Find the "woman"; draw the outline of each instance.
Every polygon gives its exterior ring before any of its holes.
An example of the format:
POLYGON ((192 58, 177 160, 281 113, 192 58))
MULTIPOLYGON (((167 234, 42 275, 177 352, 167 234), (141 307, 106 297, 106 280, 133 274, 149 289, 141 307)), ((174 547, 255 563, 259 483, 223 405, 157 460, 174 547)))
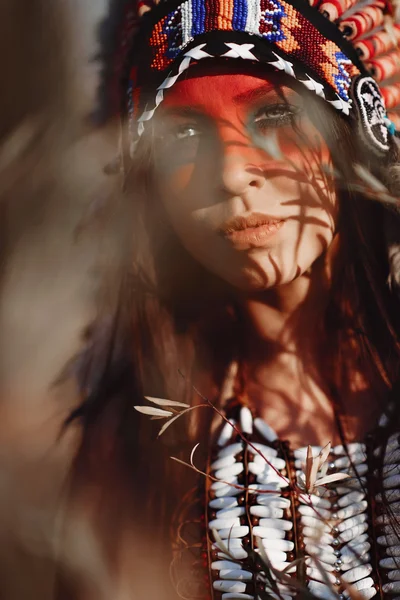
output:
POLYGON ((400 595, 399 545, 396 533, 399 491, 397 379, 400 354, 397 298, 387 284, 390 273, 384 225, 398 218, 386 207, 396 195, 397 144, 393 122, 387 117, 384 105, 395 106, 399 95, 397 83, 380 90, 371 73, 380 81, 396 74, 398 26, 386 31, 382 24, 392 10, 384 3, 321 2, 312 7, 301 1, 216 2, 187 1, 139 7, 143 17, 126 60, 129 65, 128 102, 129 127, 124 146, 130 145, 126 189, 133 211, 133 267, 119 300, 118 327, 113 343, 127 342, 119 356, 107 362, 103 378, 77 413, 86 419, 88 441, 98 425, 114 415, 134 441, 133 516, 170 564, 176 594, 186 598, 292 598, 298 593, 322 598, 395 596, 400 595), (131 415, 132 393, 138 411, 167 421, 162 431, 165 444, 153 441, 156 429, 143 415, 131 415), (193 445, 200 444, 189 465, 198 476, 168 458, 171 454, 187 462, 193 445), (166 540, 166 529, 171 528, 172 546, 166 540), (133 331, 120 319, 124 311, 133 331))

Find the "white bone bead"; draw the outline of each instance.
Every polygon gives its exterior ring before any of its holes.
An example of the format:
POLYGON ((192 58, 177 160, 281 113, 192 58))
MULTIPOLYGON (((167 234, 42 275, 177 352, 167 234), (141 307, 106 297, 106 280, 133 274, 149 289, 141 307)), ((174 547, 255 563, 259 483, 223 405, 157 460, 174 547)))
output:
POLYGON ((219 560, 211 563, 211 569, 215 570, 228 569, 238 569, 238 563, 226 560, 219 560))
MULTIPOLYGON (((243 493, 244 489, 241 487, 237 488, 232 485, 228 484, 224 484, 223 482, 215 482, 211 487, 212 490, 213 485, 220 484, 219 488, 213 490, 217 498, 228 496, 235 496, 243 493)), ((238 485, 237 478, 236 481, 229 483, 238 485)))
POLYGON ((348 583, 352 583, 363 579, 369 575, 372 571, 372 564, 366 564, 364 565, 358 566, 351 569, 342 575, 342 579, 348 583))
MULTIPOLYGON (((248 489, 257 489, 261 491, 269 491, 281 489, 285 488, 289 485, 289 481, 286 477, 273 473, 271 476, 270 481, 263 481, 264 478, 261 476, 257 476, 258 484, 252 484, 248 489)), ((269 476, 265 478, 266 480, 269 476)))
POLYGON ((283 498, 283 497, 271 494, 259 494, 257 497, 257 502, 259 505, 268 506, 284 509, 290 508, 291 504, 290 500, 287 498, 283 498))
POLYGON ((385 534, 389 535, 393 534, 394 531, 393 524, 391 523, 380 527, 380 531, 382 535, 386 535, 385 534))
MULTIPOLYGON (((297 459, 304 461, 307 457, 308 447, 303 447, 294 450, 294 457, 297 459)), ((318 455, 322 448, 321 446, 311 446, 312 451, 314 458, 318 455)))
POLYGON ((276 457, 278 453, 276 449, 256 442, 252 442, 254 443, 248 445, 248 451, 253 454, 259 456, 260 456, 260 454, 256 453, 254 449, 258 450, 265 457, 276 457))
POLYGON ((308 585, 308 589, 317 596, 323 600, 337 600, 337 595, 334 590, 333 590, 327 585, 323 583, 311 580, 308 585))
POLYGON ((301 521, 302 525, 307 527, 311 527, 321 532, 330 532, 332 528, 329 524, 326 524, 321 520, 317 518, 309 516, 301 516, 301 521))
POLYGON ((218 532, 221 538, 222 539, 231 538, 229 539, 240 538, 245 537, 249 532, 249 527, 247 526, 232 526, 234 527, 229 527, 224 529, 220 529, 218 532))
POLYGON ((238 507, 240 506, 232 508, 219 510, 216 514, 216 519, 229 519, 237 517, 239 517, 245 514, 245 507, 238 507))
POLYGON ((385 478, 384 476, 383 481, 383 486, 385 489, 389 489, 396 488, 400 487, 400 475, 395 475, 385 478))
POLYGON ((360 491, 353 491, 338 499, 337 503, 340 508, 344 508, 352 504, 353 503, 357 503, 365 499, 365 493, 360 491))
POLYGON ((383 469, 383 475, 386 477, 397 475, 399 475, 400 471, 400 464, 387 464, 383 469))
POLYGON ((220 458, 219 458, 211 464, 210 469, 210 470, 214 471, 222 468, 227 467, 235 463, 235 456, 233 455, 229 455, 231 456, 227 456, 220 458))
MULTIPOLYGON (((333 565, 337 561, 337 557, 334 552, 327 549, 323 549, 317 545, 309 543, 311 544, 305 544, 306 549, 307 553, 309 553, 317 556, 320 561, 329 565, 333 565)), ((307 561, 309 559, 306 559, 306 563, 307 561)))
POLYGON ((331 503, 329 499, 322 497, 321 497, 314 495, 300 494, 298 498, 299 498, 299 501, 303 504, 310 505, 310 503, 312 507, 315 507, 329 509, 331 508, 331 503))
POLYGON ((361 452, 364 453, 366 452, 366 445, 363 443, 354 442, 349 444, 346 447, 342 445, 339 445, 332 448, 331 452, 336 455, 347 454, 346 449, 347 447, 347 450, 350 456, 351 456, 355 453, 361 452))
POLYGON ((225 423, 221 431, 217 441, 218 446, 222 447, 223 446, 230 440, 235 432, 234 428, 232 426, 236 426, 236 421, 232 419, 230 421, 226 422, 225 423))
POLYGON ((365 463, 360 463, 362 464, 357 464, 353 467, 349 468, 349 474, 355 473, 360 477, 368 473, 368 465, 365 463))
POLYGON ((359 590, 358 592, 363 599, 364 597, 364 600, 369 600, 377 594, 377 591, 375 587, 370 587, 370 588, 359 590))
POLYGON ((243 548, 243 540, 239 538, 231 538, 229 539, 224 541, 224 545, 230 550, 233 548, 243 548))
POLYGON ((396 449, 396 450, 390 452, 386 452, 384 458, 384 465, 394 464, 398 464, 400 461, 400 449, 396 449))
POLYGON ((218 479, 228 481, 234 476, 241 474, 244 470, 244 465, 240 462, 235 462, 229 466, 218 470, 215 473, 215 477, 218 479))
POLYGON ((352 490, 362 491, 365 486, 367 482, 365 477, 361 477, 359 478, 355 477, 351 477, 346 479, 341 482, 341 486, 338 486, 336 489, 337 494, 342 495, 346 494, 352 490))
POLYGON ((340 532, 342 532, 366 522, 367 518, 367 514, 365 513, 361 513, 346 519, 340 523, 337 526, 340 532))
POLYGON ((389 547, 390 546, 396 546, 396 544, 398 544, 399 539, 397 535, 393 534, 391 535, 387 535, 377 536, 377 543, 380 545, 389 547))
POLYGON ((377 502, 378 502, 382 503, 383 501, 391 503, 400 500, 400 489, 392 489, 394 490, 389 490, 384 493, 386 494, 378 494, 376 497, 377 502))
POLYGON ((309 578, 317 581, 324 582, 325 582, 327 578, 330 582, 330 583, 334 584, 336 580, 336 576, 332 573, 327 572, 325 569, 321 568, 321 570, 317 569, 319 568, 307 567, 306 571, 309 578))
POLYGON ((366 541, 349 547, 346 545, 341 551, 341 560, 346 563, 351 563, 354 559, 359 560, 365 556, 369 551, 371 547, 370 543, 366 541))
POLYGON ((258 526, 254 526, 256 527, 253 527, 253 533, 254 535, 262 538, 275 539, 284 539, 285 537, 285 531, 281 529, 275 529, 258 526))
MULTIPOLYGON (((216 491, 220 489, 225 487, 228 484, 238 484, 238 481, 236 477, 232 477, 225 481, 219 481, 213 482, 211 486, 211 490, 216 491)), ((232 488, 233 492, 234 488, 232 488)))
POLYGON ((393 513, 400 513, 400 502, 391 502, 389 503, 390 507, 390 512, 393 513))
POLYGON ((258 432, 270 443, 275 441, 279 438, 278 437, 275 431, 262 419, 258 417, 254 419, 254 425, 258 432))
POLYGON ((356 526, 348 529, 342 532, 338 538, 342 543, 345 543, 356 538, 358 536, 365 532, 368 528, 368 524, 367 523, 363 523, 361 524, 356 526))
POLYGON ((218 591, 223 592, 240 593, 244 593, 246 589, 246 582, 241 582, 225 580, 224 581, 220 580, 213 581, 213 588, 218 591))
POLYGON ((397 444, 397 446, 400 446, 400 435, 397 433, 390 435, 387 441, 387 445, 389 446, 390 445, 397 444))
POLYGON ((276 473, 275 469, 271 465, 264 461, 261 463, 252 461, 248 465, 249 472, 254 473, 252 474, 259 475, 270 476, 272 481, 272 478, 280 478, 280 474, 276 473))
POLYGON ((344 508, 342 508, 337 511, 337 515, 339 519, 348 519, 361 513, 367 510, 368 502, 364 500, 360 502, 355 502, 351 505, 344 508))
POLYGON ((251 435, 253 432, 253 419, 252 414, 249 408, 247 407, 242 407, 240 411, 240 425, 243 433, 247 435, 251 435))
POLYGON ((294 522, 283 519, 265 518, 261 518, 258 524, 262 527, 277 529, 281 529, 285 531, 290 531, 293 527, 293 523, 294 522))
POLYGON ((303 527, 303 534, 305 543, 318 544, 331 544, 335 538, 331 534, 327 533, 321 533, 320 529, 309 527, 303 527))
POLYGON ((400 571, 397 567, 396 569, 388 572, 388 579, 392 581, 400 581, 400 571))
POLYGON ((378 421, 378 426, 382 428, 387 427, 390 421, 389 417, 390 416, 385 413, 383 414, 382 414, 378 421))
POLYGON ((357 465, 361 464, 366 461, 366 457, 364 453, 355 453, 350 459, 346 456, 338 458, 334 462, 335 467, 339 470, 349 468, 352 464, 357 465))
POLYGON ((264 549, 265 552, 272 565, 275 566, 276 563, 281 563, 286 562, 287 556, 286 552, 285 552, 278 550, 268 549, 264 549))
POLYGON ((299 514, 306 517, 310 517, 328 519, 332 518, 332 511, 324 509, 320 507, 316 507, 304 505, 299 505, 298 510, 299 514))
POLYGON ((238 502, 237 498, 227 496, 229 497, 216 498, 210 501, 209 503, 209 507, 216 510, 217 509, 227 509, 232 508, 238 506, 238 502))
POLYGON ((253 459, 253 463, 255 464, 264 466, 268 464, 269 465, 279 470, 282 470, 286 468, 286 462, 285 460, 278 457, 263 457, 258 454, 256 454, 253 459))
POLYGON ((237 560, 242 560, 247 558, 248 557, 248 553, 243 548, 236 548, 230 547, 229 550, 230 555, 226 555, 223 551, 214 545, 213 544, 213 549, 217 551, 217 554, 219 558, 223 558, 230 559, 232 557, 237 560))
POLYGON ((254 484, 250 484, 248 487, 249 493, 256 493, 264 496, 273 497, 280 495, 280 482, 275 482, 268 484, 260 484, 258 483, 254 484))
POLYGON ((370 577, 366 577, 366 578, 356 582, 352 583, 352 588, 353 588, 358 591, 366 590, 367 589, 373 586, 374 586, 374 582, 372 578, 370 577))
POLYGON ((396 557, 400 557, 400 545, 393 545, 391 546, 386 548, 386 554, 389 556, 396 557))
POLYGON ((261 542, 264 548, 270 550, 280 550, 286 552, 291 552, 294 548, 294 543, 291 541, 283 539, 262 539, 261 542))
MULTIPOLYGON (((272 529, 268 527, 263 527, 265 537, 267 537, 271 540, 284 540, 286 535, 283 529, 272 529)), ((253 530, 254 532, 254 527, 253 530)))
POLYGON ((230 569, 224 569, 220 571, 219 576, 222 579, 226 579, 240 581, 248 581, 252 580, 253 576, 251 572, 240 569, 238 569, 236 564, 236 570, 230 569))
POLYGON ((223 593, 222 596, 222 600, 254 600, 254 596, 244 593, 223 593))
POLYGON ((265 553, 270 561, 281 562, 286 562, 286 553, 281 550, 265 549, 265 553))
POLYGON ((382 587, 384 593, 400 593, 400 582, 391 582, 384 584, 382 587))
POLYGON ((358 539, 351 540, 347 543, 345 547, 354 549, 354 547, 362 543, 364 543, 368 541, 368 534, 366 533, 364 533, 357 538, 358 539))
POLYGON ((390 557, 392 558, 386 558, 382 559, 379 561, 379 565, 383 568, 388 569, 400 569, 400 561, 399 557, 396 561, 396 558, 390 557))
POLYGON ((283 509, 273 507, 269 506, 263 506, 255 505, 250 507, 249 511, 251 515, 264 518, 274 518, 281 519, 283 516, 283 509))
POLYGON ((230 445, 222 449, 218 452, 218 458, 224 458, 230 456, 234 456, 238 454, 242 451, 244 446, 243 442, 238 442, 236 443, 230 444, 230 445))
POLYGON ((240 519, 238 518, 230 518, 226 519, 214 519, 209 522, 209 528, 218 530, 226 528, 236 527, 240 526, 240 519))
POLYGON ((362 559, 356 557, 351 561, 349 562, 341 561, 345 564, 342 564, 341 569, 343 572, 347 571, 356 567, 370 562, 371 560, 371 556, 368 552, 363 555, 362 559))
MULTIPOLYGON (((279 595, 267 587, 265 588, 268 594, 268 597, 270 597, 274 600, 292 600, 292 596, 287 594, 280 593, 279 595)), ((257 600, 260 600, 260 598, 258 595, 257 600)))

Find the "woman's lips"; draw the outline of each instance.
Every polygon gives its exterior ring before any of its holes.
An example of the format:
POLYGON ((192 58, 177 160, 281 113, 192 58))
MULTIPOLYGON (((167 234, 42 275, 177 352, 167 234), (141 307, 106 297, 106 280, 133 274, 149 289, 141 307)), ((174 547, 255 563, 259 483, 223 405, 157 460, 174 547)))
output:
POLYGON ((254 215, 236 217, 227 222, 220 230, 222 235, 236 246, 247 247, 261 247, 265 246, 271 236, 277 232, 283 225, 285 221, 281 219, 273 218, 259 213, 254 215))

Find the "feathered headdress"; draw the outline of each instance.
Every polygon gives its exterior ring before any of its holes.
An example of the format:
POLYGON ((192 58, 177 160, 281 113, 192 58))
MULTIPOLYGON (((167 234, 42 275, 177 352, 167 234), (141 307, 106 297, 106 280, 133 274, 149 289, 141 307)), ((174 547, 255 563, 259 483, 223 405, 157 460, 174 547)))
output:
POLYGON ((353 119, 365 141, 373 151, 382 155, 389 151, 398 116, 386 113, 400 107, 400 51, 398 47, 400 27, 396 22, 396 8, 387 0, 309 0, 242 0, 140 0, 138 4, 132 0, 117 0, 111 3, 110 17, 101 31, 105 62, 103 96, 108 112, 122 109, 129 115, 130 131, 133 143, 138 139, 164 97, 164 93, 192 64, 217 57, 245 60, 266 64, 293 77, 348 118, 353 119))

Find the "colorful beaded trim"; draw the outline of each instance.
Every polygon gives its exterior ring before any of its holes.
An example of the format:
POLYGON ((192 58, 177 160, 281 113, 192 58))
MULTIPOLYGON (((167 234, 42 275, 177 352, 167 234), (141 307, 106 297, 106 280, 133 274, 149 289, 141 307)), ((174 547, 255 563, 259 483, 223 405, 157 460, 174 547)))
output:
POLYGON ((152 50, 151 70, 163 71, 169 67, 195 37, 214 31, 242 32, 257 36, 284 52, 287 57, 303 64, 331 87, 341 99, 347 102, 351 79, 361 72, 335 43, 328 39, 293 6, 284 0, 186 0, 174 10, 161 18, 153 28, 149 43, 152 50))

